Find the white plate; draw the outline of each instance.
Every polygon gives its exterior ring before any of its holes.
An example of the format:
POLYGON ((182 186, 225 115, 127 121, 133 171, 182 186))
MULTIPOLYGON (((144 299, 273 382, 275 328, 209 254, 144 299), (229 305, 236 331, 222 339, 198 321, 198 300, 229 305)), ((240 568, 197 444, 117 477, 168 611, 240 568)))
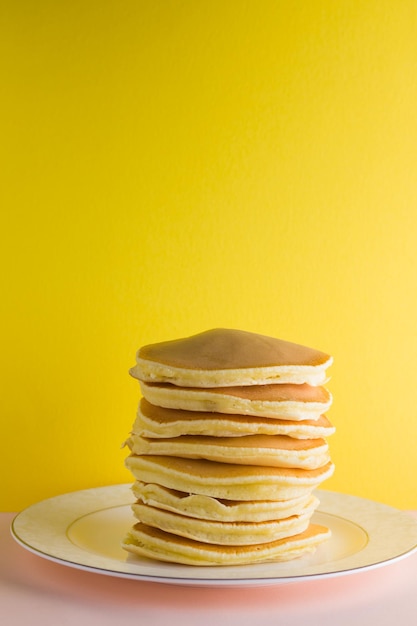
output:
POLYGON ((318 548, 315 554, 285 563, 271 563, 235 566, 201 567, 171 564, 128 555, 120 546, 120 542, 134 521, 130 508, 133 498, 129 485, 115 485, 65 494, 34 504, 17 515, 13 521, 11 531, 17 542, 31 552, 64 565, 107 575, 164 583, 199 586, 253 586, 275 584, 347 574, 384 565, 409 555, 417 549, 417 520, 408 514, 382 504, 356 497, 322 490, 316 492, 320 500, 320 505, 312 520, 331 529, 333 537, 318 548))

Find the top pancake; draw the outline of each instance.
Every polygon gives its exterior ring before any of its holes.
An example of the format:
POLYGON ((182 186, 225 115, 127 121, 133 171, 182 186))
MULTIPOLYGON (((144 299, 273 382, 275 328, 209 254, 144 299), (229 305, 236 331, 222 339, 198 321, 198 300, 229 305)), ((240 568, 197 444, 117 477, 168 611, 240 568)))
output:
POLYGON ((246 331, 219 328, 206 331, 190 337, 148 345, 139 349, 136 356, 136 366, 129 371, 133 377, 146 382, 163 382, 185 387, 218 387, 242 385, 257 385, 279 383, 285 383, 319 385, 326 381, 325 369, 332 364, 332 357, 320 351, 290 342, 246 331))

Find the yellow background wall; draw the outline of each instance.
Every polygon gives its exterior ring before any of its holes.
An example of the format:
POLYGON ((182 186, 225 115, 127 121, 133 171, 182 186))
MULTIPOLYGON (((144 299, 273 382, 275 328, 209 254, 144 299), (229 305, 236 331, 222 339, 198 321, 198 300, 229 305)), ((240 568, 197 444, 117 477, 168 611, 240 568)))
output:
POLYGON ((8 1, 1 2, 0 62, 1 66, 1 335, 1 510, 17 510, 39 499, 67 491, 132 480, 122 464, 126 453, 120 447, 135 417, 140 388, 127 374, 139 345, 188 335, 217 326, 242 328, 309 345, 335 355, 330 386, 335 401, 329 415, 338 430, 330 442, 337 473, 324 487, 379 500, 399 507, 416 509, 417 373, 417 6, 414 0, 223 1, 219 0, 8 1))

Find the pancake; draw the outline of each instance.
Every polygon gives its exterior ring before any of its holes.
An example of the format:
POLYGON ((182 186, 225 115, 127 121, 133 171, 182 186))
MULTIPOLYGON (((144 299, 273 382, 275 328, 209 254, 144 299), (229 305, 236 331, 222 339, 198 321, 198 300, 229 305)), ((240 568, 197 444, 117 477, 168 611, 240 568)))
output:
POLYGON ((255 434, 274 435, 285 435, 301 439, 311 439, 327 437, 334 433, 335 429, 326 416, 322 415, 316 420, 284 420, 254 416, 237 415, 191 411, 179 409, 169 409, 152 405, 142 397, 139 405, 136 419, 133 426, 133 433, 149 438, 174 437, 185 435, 208 435, 222 437, 242 436, 255 434))
POLYGON ((219 328, 206 331, 193 336, 144 346, 137 351, 135 367, 130 370, 131 375, 140 380, 150 382, 166 382, 185 387, 207 387, 245 385, 260 385, 274 383, 287 383, 319 385, 324 383, 326 379, 325 369, 332 364, 332 357, 320 351, 290 342, 246 331, 219 328))
POLYGON ((152 507, 141 503, 132 504, 132 509, 136 518, 142 523, 170 533, 198 541, 221 545, 231 545, 235 546, 261 544, 288 537, 301 533, 308 527, 312 512, 306 512, 278 520, 272 520, 260 522, 229 522, 198 519, 152 507))
POLYGON ((220 499, 250 501, 269 500, 273 501, 291 499, 307 495, 322 482, 334 473, 334 465, 330 462, 318 469, 310 470, 229 464, 206 460, 161 456, 140 456, 131 453, 125 460, 126 466, 136 479, 148 483, 154 483, 172 489, 192 494, 204 495, 220 499))
POLYGON ((244 522, 253 521, 258 522, 281 519, 294 515, 298 515, 301 511, 308 512, 314 511, 319 502, 317 498, 309 493, 303 496, 289 500, 267 501, 241 501, 223 500, 203 495, 191 494, 171 489, 155 484, 148 484, 137 480, 132 487, 133 493, 137 500, 151 506, 201 519, 231 522, 244 522))
POLYGON ((332 401, 331 393, 324 387, 315 387, 305 384, 281 384, 223 387, 205 389, 181 387, 165 383, 148 383, 140 381, 140 385, 142 393, 146 400, 154 405, 168 408, 195 411, 250 415, 263 417, 282 418, 289 420, 302 420, 317 419, 330 408, 332 401))
POLYGON ((128 441, 129 447, 134 454, 141 455, 160 455, 196 459, 205 459, 230 464, 238 464, 256 466, 265 466, 308 469, 315 469, 326 465, 330 460, 328 445, 324 439, 296 439, 286 436, 252 435, 241 437, 224 438, 205 436, 183 436, 165 439, 149 439, 133 434, 128 441))
POLYGON ((334 466, 330 459, 326 437, 336 431, 325 415, 332 403, 332 396, 324 386, 327 380, 326 370, 332 363, 332 356, 298 344, 244 331, 218 328, 190 337, 144 346, 136 353, 136 364, 129 373, 139 381, 142 397, 131 433, 126 443, 131 452, 124 463, 136 480, 131 490, 136 498, 132 511, 137 521, 121 545, 130 553, 170 562, 194 565, 228 565, 292 559, 313 552, 318 544, 330 536, 329 529, 310 523, 319 500, 313 495, 314 489, 333 474, 334 466))
POLYGON ((272 561, 288 561, 314 552, 317 546, 332 536, 328 528, 314 524, 310 524, 306 531, 288 538, 281 539, 267 543, 247 546, 228 546, 205 543, 178 536, 143 524, 137 523, 131 530, 122 544, 123 548, 134 554, 164 561, 197 566, 238 565, 258 563, 272 561))

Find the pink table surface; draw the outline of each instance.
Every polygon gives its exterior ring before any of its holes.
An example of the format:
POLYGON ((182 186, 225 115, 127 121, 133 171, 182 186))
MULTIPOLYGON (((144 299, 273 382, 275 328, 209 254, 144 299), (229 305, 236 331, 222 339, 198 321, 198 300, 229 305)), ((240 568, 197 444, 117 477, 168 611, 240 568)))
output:
POLYGON ((0 513, 0 623, 9 626, 33 625, 84 626, 133 625, 160 626, 258 626, 280 625, 287 626, 371 626, 412 626, 417 623, 417 553, 386 566, 371 570, 339 577, 298 582, 275 586, 248 588, 196 588, 123 579, 81 571, 48 561, 23 549, 11 537, 9 529, 14 515, 10 513, 0 513))

